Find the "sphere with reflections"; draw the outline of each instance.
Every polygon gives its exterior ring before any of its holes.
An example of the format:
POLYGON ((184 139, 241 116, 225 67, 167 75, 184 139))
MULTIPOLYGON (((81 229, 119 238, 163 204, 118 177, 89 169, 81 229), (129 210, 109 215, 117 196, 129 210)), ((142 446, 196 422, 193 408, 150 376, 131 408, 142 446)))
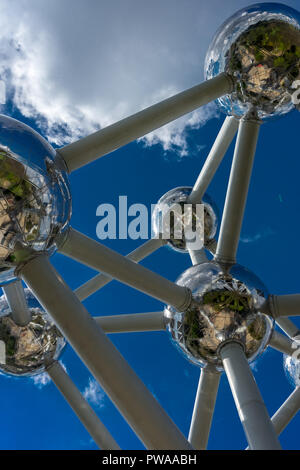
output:
POLYGON ((16 324, 12 318, 9 307, 4 295, 0 299, 0 372, 11 375, 18 376, 32 376, 44 372, 46 366, 58 358, 65 345, 65 340, 54 324, 52 320, 42 308, 38 302, 33 296, 29 289, 25 289, 26 300, 31 313, 31 320, 29 324, 25 326, 20 326, 16 324))
POLYGON ((66 227, 69 221, 71 213, 71 199, 67 175, 61 159, 52 147, 36 132, 26 125, 14 119, 0 115, 0 282, 4 282, 13 278, 14 266, 23 261, 30 252, 45 251, 51 254, 55 249, 55 239, 66 227))
POLYGON ((255 111, 261 119, 279 116, 285 114, 297 106, 298 100, 294 98, 295 88, 299 88, 300 72, 300 13, 292 8, 281 4, 273 3, 261 3, 252 5, 239 11, 225 22, 216 33, 207 53, 205 64, 205 73, 207 80, 225 71, 234 79, 234 90, 232 94, 219 98, 218 102, 224 112, 240 117, 249 111, 255 111))
POLYGON ((189 204, 188 199, 193 187, 179 187, 169 191, 161 197, 156 205, 152 215, 152 226, 155 236, 168 240, 168 245, 179 252, 187 252, 187 244, 186 235, 189 226, 195 233, 196 229, 200 234, 199 240, 209 249, 212 240, 216 233, 217 227, 217 209, 215 204, 211 198, 206 193, 203 197, 201 204, 203 204, 203 213, 200 209, 197 204, 189 204))
POLYGON ((294 344, 295 352, 293 356, 283 355, 283 363, 285 372, 287 377, 289 381, 293 387, 299 387, 300 385, 300 336, 297 341, 294 341, 294 344))
POLYGON ((169 330, 176 345, 190 361, 199 366, 205 366, 211 364, 222 370, 222 364, 219 354, 220 347, 226 342, 233 340, 239 342, 243 347, 247 358, 250 363, 263 352, 269 341, 273 326, 273 320, 260 312, 260 308, 263 304, 267 296, 266 288, 256 276, 245 268, 239 265, 224 269, 215 262, 208 262, 191 267, 182 274, 175 283, 187 287, 191 290, 193 297, 190 307, 185 312, 180 312, 169 306, 165 310, 165 316, 169 330))

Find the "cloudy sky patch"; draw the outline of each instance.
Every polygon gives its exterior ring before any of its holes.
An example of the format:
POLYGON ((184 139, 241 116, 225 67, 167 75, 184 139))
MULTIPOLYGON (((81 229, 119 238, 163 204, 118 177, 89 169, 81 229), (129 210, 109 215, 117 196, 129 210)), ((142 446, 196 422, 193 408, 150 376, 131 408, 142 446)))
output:
MULTIPOLYGON (((250 2, 229 0, 225 3, 218 0, 203 3, 197 0, 177 1, 174 9, 174 0, 153 0, 149 2, 137 0, 112 0, 108 2, 94 0, 2 0, 0 7, 0 74, 7 84, 7 91, 11 93, 13 104, 25 116, 35 120, 46 137, 54 144, 62 145, 94 131, 203 80, 203 66, 205 54, 214 32, 223 21, 238 8, 245 6, 250 2)), ((216 106, 209 105, 145 137, 146 145, 161 143, 165 150, 175 150, 183 156, 188 152, 185 128, 197 128, 204 125, 208 119, 216 115, 216 106)))

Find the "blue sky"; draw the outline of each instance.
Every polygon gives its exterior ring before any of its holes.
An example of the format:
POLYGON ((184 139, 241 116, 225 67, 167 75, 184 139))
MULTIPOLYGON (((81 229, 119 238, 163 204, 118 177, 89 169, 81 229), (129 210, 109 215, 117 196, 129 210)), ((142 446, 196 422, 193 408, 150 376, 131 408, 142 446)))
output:
MULTIPOLYGON (((243 1, 211 2, 182 0, 159 2, 140 2, 130 1, 123 2, 113 1, 110 9, 105 2, 90 1, 87 9, 81 0, 75 0, 73 21, 66 14, 71 2, 18 1, 0 3, 0 12, 7 22, 0 36, 1 73, 7 84, 9 101, 1 110, 33 126, 56 145, 73 139, 173 92, 195 84, 202 79, 204 54, 213 33, 225 18, 248 3, 243 1), (85 33, 80 49, 80 42, 71 42, 83 29, 85 33), (97 32, 96 15, 105 30, 97 32), (10 11, 20 15, 18 24, 10 11), (40 41, 32 37, 33 29, 40 41), (65 30, 71 33, 67 42, 65 30), (124 10, 124 3, 133 8, 124 10), (83 28, 85 21, 90 30, 83 28)), ((139 142, 133 143, 71 174, 70 179, 73 198, 72 226, 96 239, 96 209, 100 203, 117 204, 119 195, 127 195, 129 204, 142 202, 150 208, 167 190, 183 185, 193 185, 224 118, 213 105, 139 142)), ((299 293, 298 242, 299 233, 300 167, 299 134, 300 114, 296 111, 281 119, 262 124, 237 260, 260 277, 272 294, 299 293)), ((31 379, 17 379, 0 376, 2 404, 0 449, 92 449, 96 447, 53 384, 31 379)), ((111 339, 183 432, 187 435, 200 371, 181 356, 171 342, 166 332, 111 335, 111 339)), ((139 449, 143 447, 102 391, 96 387, 90 375, 69 345, 62 356, 62 361, 75 383, 86 396, 122 448, 139 449)), ((83 303, 92 315, 107 315, 161 310, 161 303, 116 282, 112 282, 83 303)), ((209 449, 244 449, 246 442, 226 378, 222 376, 209 445, 209 449)), ((255 366, 255 375, 270 413, 274 413, 292 391, 283 371, 281 354, 269 349, 255 366)), ((189 257, 163 248, 144 261, 143 265, 174 281, 190 264, 189 257)), ((56 253, 52 262, 73 289, 95 274, 92 270, 56 253)), ((233 149, 232 145, 208 191, 222 212, 233 149)), ((299 449, 299 433, 300 415, 283 432, 280 440, 285 449, 299 449)), ((140 244, 139 240, 108 240, 107 245, 125 255, 140 244)), ((286 4, 296 7, 298 2, 292 1, 286 4)))

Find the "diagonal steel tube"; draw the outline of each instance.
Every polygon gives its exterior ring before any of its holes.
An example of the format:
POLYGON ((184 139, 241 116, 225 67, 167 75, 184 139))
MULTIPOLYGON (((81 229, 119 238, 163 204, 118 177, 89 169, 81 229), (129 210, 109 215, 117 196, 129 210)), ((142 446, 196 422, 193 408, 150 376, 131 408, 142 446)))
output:
POLYGON ((62 394, 79 419, 99 447, 104 450, 120 450, 120 448, 109 432, 89 404, 82 395, 59 362, 55 361, 47 369, 48 374, 58 389, 62 394))
POLYGON ((294 352, 295 354, 295 350, 293 347, 293 341, 288 337, 274 330, 271 337, 269 342, 269 346, 281 352, 290 356, 292 356, 294 352))
POLYGON ((216 400, 220 379, 220 373, 214 370, 210 370, 209 367, 201 370, 193 412, 188 439, 194 449, 201 450, 205 450, 207 446, 216 400))
POLYGON ((203 263, 208 262, 207 256, 206 255, 204 247, 203 249, 197 251, 193 250, 188 250, 193 265, 195 265, 203 263))
POLYGON ((251 450, 272 450, 281 449, 277 436, 255 380, 241 345, 235 342, 229 342, 220 349, 220 354, 223 364, 240 418, 242 424, 251 450))
POLYGON ((165 303, 172 305, 180 311, 182 311, 189 306, 191 299, 191 292, 187 288, 179 286, 138 264, 71 228, 66 239, 63 244, 59 249, 61 253, 74 259, 96 270, 104 272, 112 277, 165 303))
POLYGON ((273 416, 272 422, 276 432, 279 436, 286 427, 300 409, 300 387, 297 387, 273 416))
POLYGON ((120 121, 66 146, 58 150, 59 155, 63 157, 69 172, 76 170, 82 166, 91 162, 102 156, 107 154, 182 116, 222 96, 231 92, 233 88, 233 84, 231 78, 222 72, 219 76, 191 88, 120 121))
POLYGON ((11 283, 1 286, 8 304, 10 308, 12 317, 15 323, 21 326, 25 326, 30 322, 31 318, 31 314, 26 301, 24 289, 20 280, 17 280, 11 283))
POLYGON ((209 240, 205 243, 205 247, 211 254, 215 255, 217 246, 217 242, 215 238, 214 238, 210 240, 209 240))
POLYGON ((299 336, 300 338, 300 330, 298 326, 292 322, 289 318, 285 317, 279 317, 281 318, 277 318, 276 321, 277 325, 292 339, 299 336))
POLYGON ((238 129, 238 120, 233 117, 226 117, 217 137, 203 166, 198 178, 189 196, 188 201, 190 203, 201 203, 203 197, 213 177, 219 166, 231 143, 238 129))
MULTIPOLYGON (((95 276, 82 285, 73 291, 81 301, 85 300, 87 298, 91 295, 96 292, 114 279, 112 277, 102 273, 100 273, 95 276)), ((138 262, 142 260, 148 256, 167 243, 164 239, 155 238, 149 240, 134 250, 125 257, 133 261, 138 262)))
POLYGON ((300 387, 297 387, 290 395, 282 405, 272 417, 271 420, 277 435, 280 435, 300 409, 300 387))
POLYGON ((166 329, 166 324, 164 318, 164 312, 162 311, 160 312, 154 312, 131 314, 127 314, 108 316, 99 316, 93 317, 95 321, 99 324, 103 331, 108 334, 113 333, 143 332, 150 331, 161 331, 166 329))
POLYGON ((240 234, 248 191, 252 169, 255 153, 260 125, 260 121, 243 118, 240 122, 230 175, 224 207, 220 230, 215 259, 221 263, 230 264, 235 263, 240 234))
POLYGON ((300 316, 300 294, 293 294, 289 295, 269 295, 266 307, 267 313, 277 320, 277 318, 282 317, 296 316, 300 316))
POLYGON ((39 301, 52 317, 58 327, 75 350, 115 405, 147 448, 152 449, 190 449, 191 446, 142 382, 78 299, 52 266, 46 256, 39 255, 18 268, 18 273, 32 290, 39 301))

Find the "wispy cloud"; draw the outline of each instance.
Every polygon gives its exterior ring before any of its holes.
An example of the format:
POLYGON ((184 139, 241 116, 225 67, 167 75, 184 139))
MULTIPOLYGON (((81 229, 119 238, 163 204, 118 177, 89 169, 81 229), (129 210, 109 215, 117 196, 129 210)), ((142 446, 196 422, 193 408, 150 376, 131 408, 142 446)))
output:
POLYGON ((47 385, 51 382, 51 377, 50 379, 49 375, 45 372, 38 375, 31 377, 31 379, 36 387, 40 389, 44 388, 47 385))
MULTIPOLYGON (((41 389, 48 385, 51 381, 51 379, 47 372, 43 372, 43 373, 30 377, 30 378, 34 384, 37 388, 41 389)), ((60 360, 60 364, 67 373, 67 369, 65 365, 60 360)))
POLYGON ((96 381, 96 380, 90 378, 88 384, 84 390, 83 393, 84 398, 91 404, 101 409, 104 405, 105 398, 105 394, 104 392, 96 381))
POLYGON ((269 237, 275 234, 275 233, 272 229, 268 227, 252 235, 241 236, 240 241, 243 243, 253 243, 265 238, 269 237))
MULTIPOLYGON (((108 2, 77 0, 1 0, 0 6, 0 79, 5 81, 7 94, 17 109, 27 117, 35 120, 46 137, 55 144, 62 145, 107 125, 171 95, 203 81, 204 57, 213 33, 225 18, 237 9, 248 4, 248 0, 229 0, 223 3, 218 0, 212 0, 208 3, 197 0, 189 0, 187 9, 187 2, 177 2, 174 9, 174 0, 143 2, 139 0, 112 0, 108 2)), ((146 145, 161 144, 165 151, 172 150, 183 156, 188 152, 186 129, 198 129, 216 114, 216 106, 209 105, 146 136, 144 140, 146 145)))

